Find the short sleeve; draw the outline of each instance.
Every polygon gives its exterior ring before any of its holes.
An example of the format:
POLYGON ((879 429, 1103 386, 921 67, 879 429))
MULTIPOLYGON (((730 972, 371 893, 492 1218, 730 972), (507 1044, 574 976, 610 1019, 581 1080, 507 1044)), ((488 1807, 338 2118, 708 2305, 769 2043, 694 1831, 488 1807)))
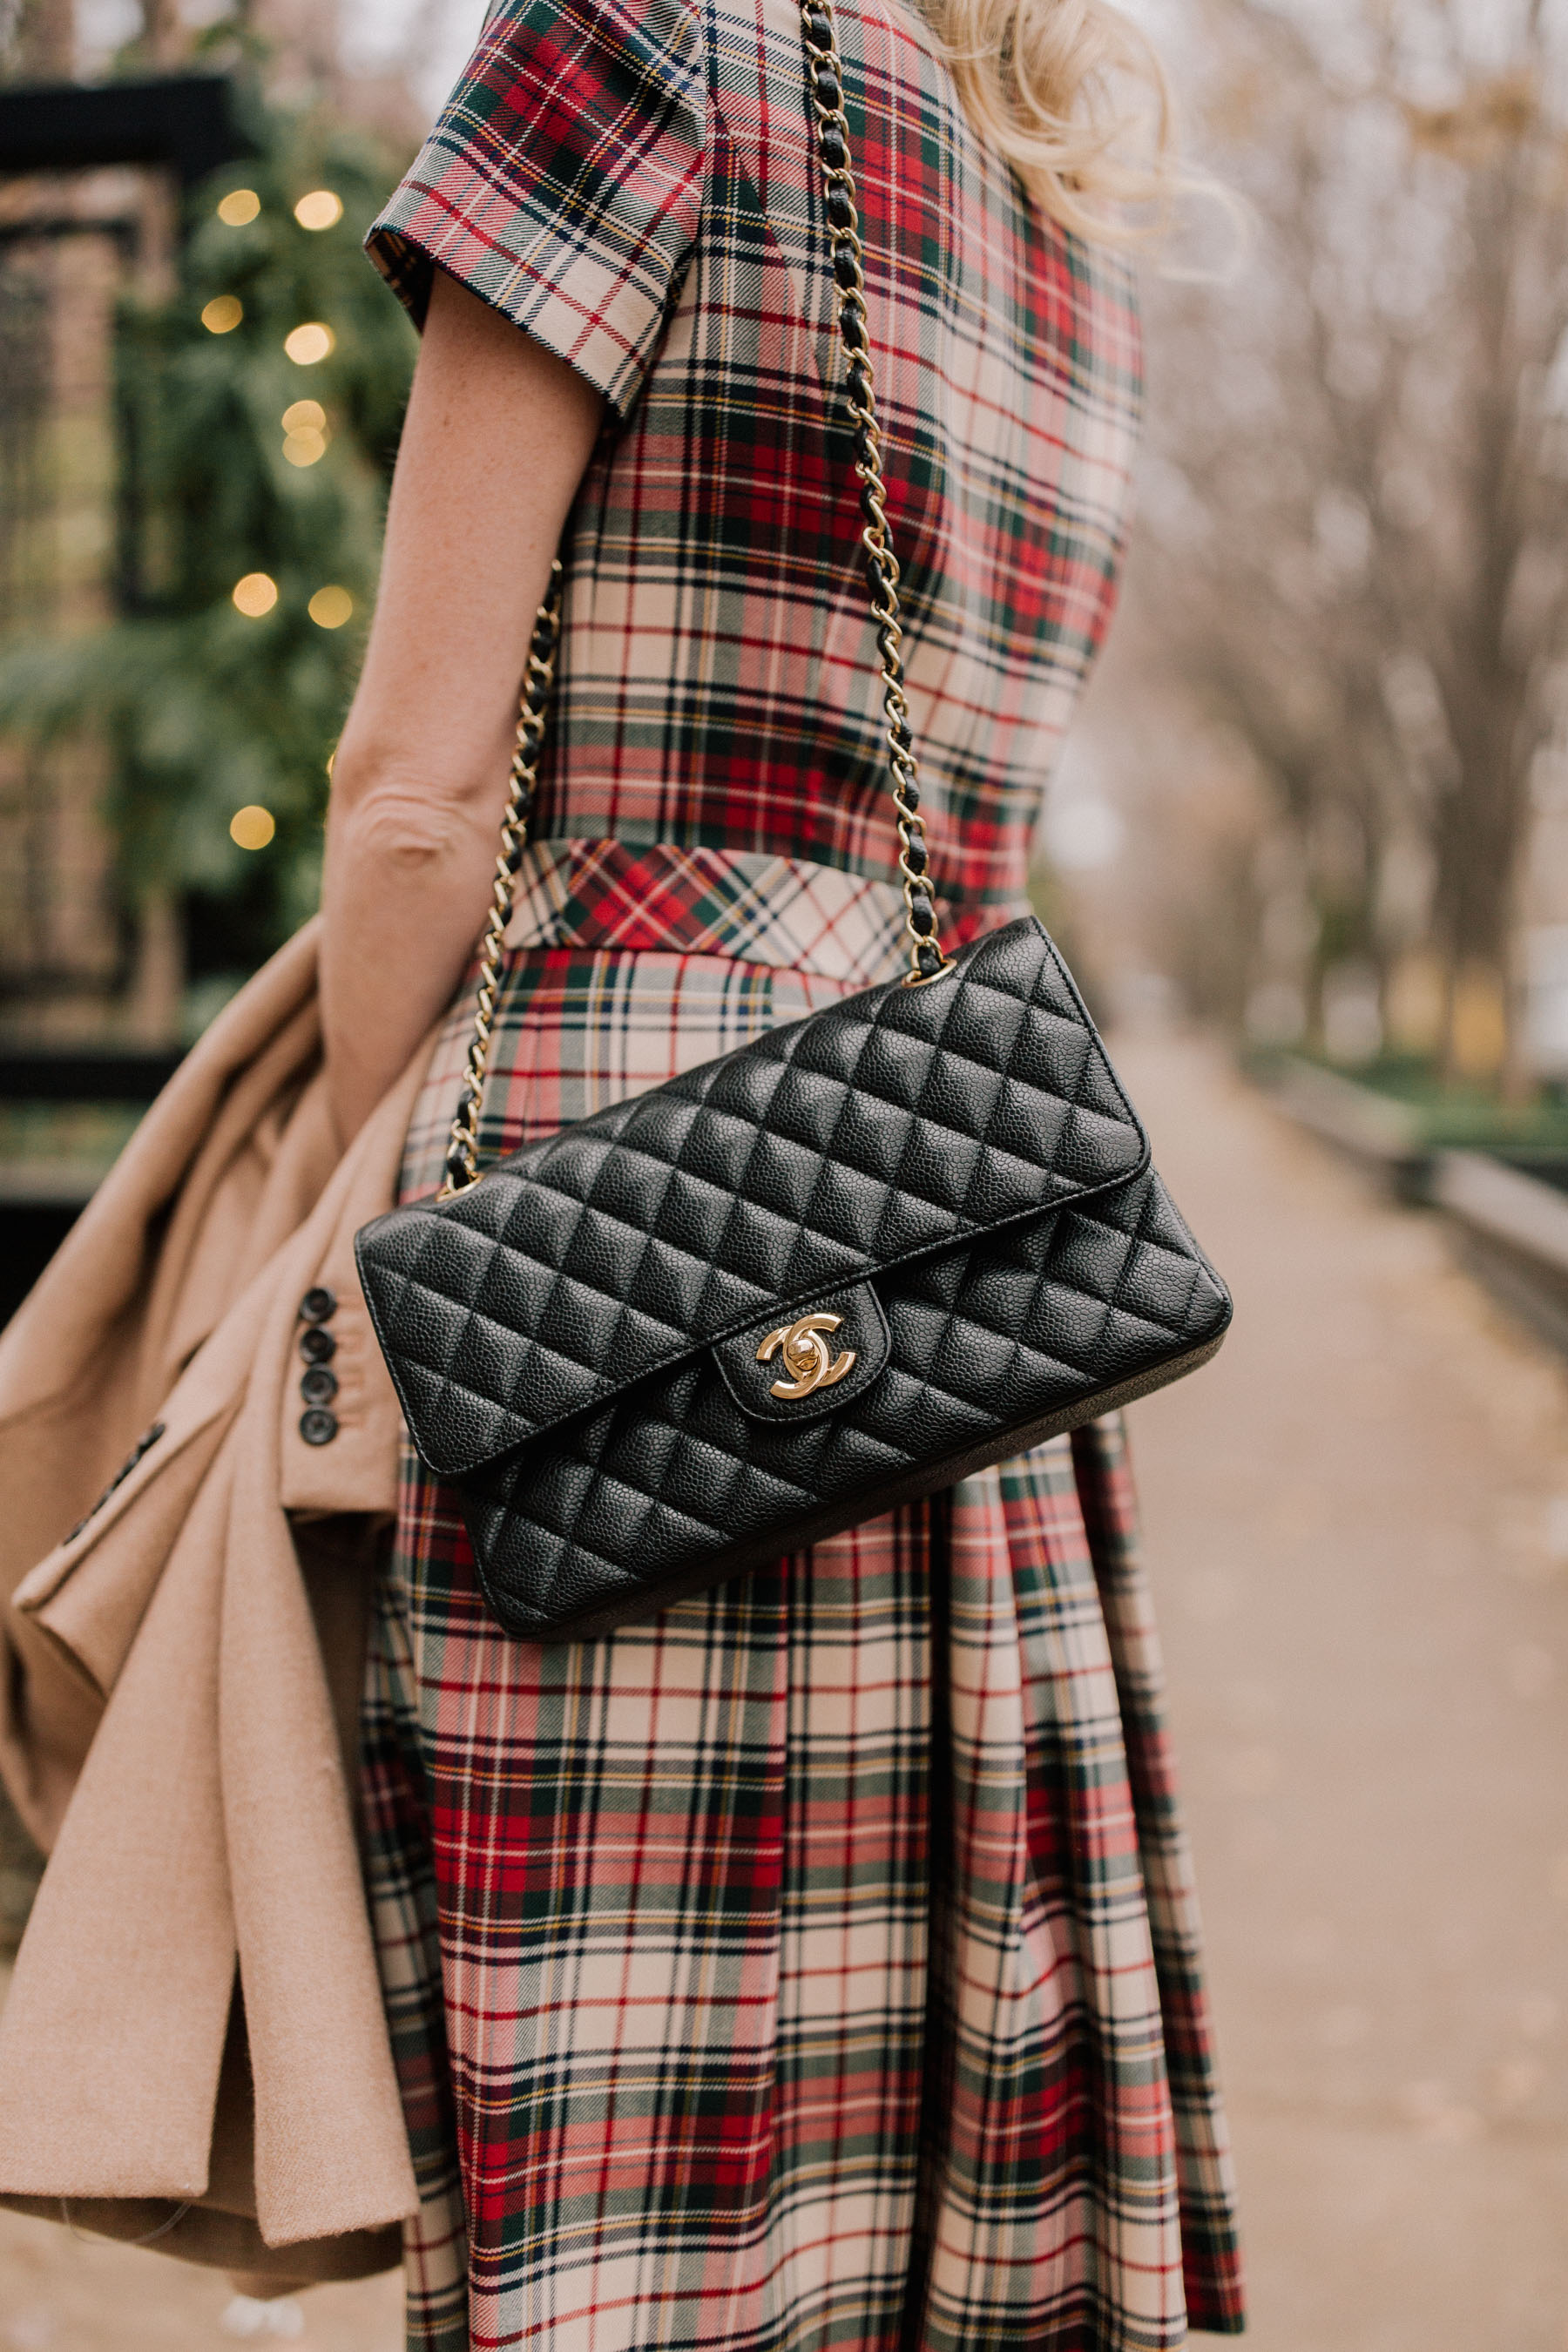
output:
POLYGON ((424 149, 366 238, 371 257, 422 326, 436 263, 577 370, 623 415, 635 400, 679 295, 700 216, 706 126, 706 79, 700 17, 684 0, 500 0, 424 149))

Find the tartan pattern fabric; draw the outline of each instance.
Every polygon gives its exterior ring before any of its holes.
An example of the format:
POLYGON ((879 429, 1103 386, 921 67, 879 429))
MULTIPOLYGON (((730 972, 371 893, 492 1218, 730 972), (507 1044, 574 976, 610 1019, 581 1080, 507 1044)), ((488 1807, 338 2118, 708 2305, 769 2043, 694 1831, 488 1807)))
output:
MULTIPOLYGON (((1225 2130, 1210 2068, 1198 1937, 1119 1431, 1089 1430, 594 1644, 512 1643, 483 1612, 455 1497, 409 1460, 364 1692, 366 1871, 422 2201, 407 2240, 409 2352, 543 2345, 565 2352, 1151 2352, 1197 2326, 1236 2333, 1242 2309, 1225 2130)), ((510 1150, 896 970, 894 851, 842 380, 794 0, 495 0, 470 66, 371 239, 372 256, 418 319, 437 263, 587 377, 612 413, 567 525, 562 657, 538 818, 509 939, 481 1142, 510 1150)), ((1018 910, 1045 778, 1114 602, 1140 405, 1140 352, 1127 268, 1046 224, 972 133, 918 15, 840 0, 840 24, 924 806, 950 936, 961 941, 1018 910)), ((454 1006, 407 1139, 405 1198, 435 1186, 468 1037, 468 995, 454 1006)))
MULTIPOLYGON (((795 0, 501 0, 426 145, 372 233, 371 253, 417 317, 437 263, 588 377, 614 409, 570 519, 555 722, 538 834, 771 855, 890 880, 895 855, 847 410, 795 0)), ((975 139, 916 13, 847 1, 839 11, 894 542, 902 570, 910 699, 938 884, 952 906, 1003 919, 1019 899, 1038 801, 1076 692, 1109 621, 1123 540, 1140 404, 1140 352, 1127 266, 1037 217, 1007 169, 975 139)))
MULTIPOLYGON (((1241 2310, 1226 2138, 1211 2074, 1192 1884, 1162 1726, 1159 1667, 1118 1428, 1091 1429, 598 1643, 540 1647, 507 1641, 482 1609, 455 1498, 410 1459, 366 1694, 370 1885, 424 2203, 408 2238, 410 2352, 551 2343, 552 2352, 996 2352, 1023 2344, 1109 2352, 1179 2344, 1190 2325, 1234 2333, 1241 2310)), ((483 1146, 507 1150, 845 992, 843 979, 717 954, 552 944, 556 906, 538 890, 536 926, 507 952, 483 1146)), ((458 1000, 409 1134, 404 1197, 434 1187, 468 1026, 458 1000)), ((826 908, 839 904, 843 877, 820 877, 826 908)))
MULTIPOLYGON (((899 977, 907 967, 902 895, 893 885, 797 860, 659 845, 642 850, 616 841, 576 842, 542 841, 525 850, 507 937, 510 944, 665 950, 826 974, 846 985, 864 989, 899 977)), ((957 920, 949 929, 950 945, 960 946, 990 923, 957 920)))
POLYGON ((368 1645, 360 1720, 362 1840, 374 1919, 382 1992, 420 2201, 418 2219, 405 2230, 404 2267, 409 2352, 468 2352, 467 2231, 447 2053, 437 1897, 432 1851, 432 1787, 423 1765, 406 1611, 383 1582, 368 1645))

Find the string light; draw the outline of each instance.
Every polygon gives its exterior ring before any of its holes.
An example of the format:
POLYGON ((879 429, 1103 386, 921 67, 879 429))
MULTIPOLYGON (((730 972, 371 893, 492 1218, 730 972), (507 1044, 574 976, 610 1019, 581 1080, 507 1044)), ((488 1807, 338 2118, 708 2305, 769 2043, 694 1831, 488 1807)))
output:
POLYGON ((294 207, 294 216, 300 226, 308 230, 320 232, 331 227, 342 217, 343 206, 341 198, 332 190, 321 188, 302 195, 294 207))
POLYGON ((272 610, 279 599, 278 586, 270 576, 259 572, 247 574, 237 583, 232 592, 232 601, 238 611, 247 617, 261 617, 272 610))
POLYGON ((321 404, 311 399, 294 402, 285 411, 280 420, 285 433, 282 453, 287 462, 299 468, 316 464, 325 455, 329 437, 326 431, 326 413, 321 404))
POLYGON ((253 189, 238 188, 230 192, 222 198, 216 206, 217 217, 227 226, 238 227, 247 225, 257 218, 261 209, 260 198, 253 189))
POLYGON ((236 812, 229 824, 230 836, 242 850, 258 851, 269 845, 276 834, 276 823, 271 812, 258 804, 247 804, 236 812))
POLYGON ((354 608, 353 598, 347 590, 339 585, 331 584, 319 589, 310 598, 307 608, 310 618, 321 627, 331 630, 341 627, 352 617, 354 608))
POLYGON ((329 356, 335 348, 335 338, 330 327, 320 321, 301 322, 285 338, 283 349, 290 360, 300 366, 314 364, 329 356))
POLYGON ((202 322, 208 331, 219 335, 230 331, 241 322, 244 313, 242 302, 234 295, 221 295, 208 301, 201 310, 202 322))

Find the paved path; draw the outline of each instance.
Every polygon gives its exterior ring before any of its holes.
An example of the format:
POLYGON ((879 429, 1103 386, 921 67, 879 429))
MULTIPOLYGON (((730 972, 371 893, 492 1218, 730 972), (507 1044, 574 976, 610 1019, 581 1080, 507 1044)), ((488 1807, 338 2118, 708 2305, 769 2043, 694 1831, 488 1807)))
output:
POLYGON ((1364 1185, 1194 1048, 1142 1044, 1119 1055, 1172 1189, 1236 1290, 1237 1325, 1210 1372, 1135 1410, 1133 1433, 1209 1935, 1223 2058, 1235 2123, 1254 2285, 1257 2352, 1564 2352, 1568 2329, 1568 1377, 1455 1269, 1436 1223, 1372 1202, 1364 1185))
MULTIPOLYGON (((1134 1433, 1208 1922, 1223 2055, 1237 2132, 1254 2284, 1256 2352, 1568 2352, 1568 1377, 1452 1268, 1439 1227, 1372 1202, 1362 1181, 1282 1123, 1198 1047, 1147 1041, 1120 1054, 1172 1188, 1237 1292, 1237 1330, 1210 1372, 1135 1411, 1134 1433)), ((0 2352, 221 2352, 226 2289, 148 2254, 74 2243, 59 2231, 0 2216, 0 2352)), ((395 2281, 308 2298, 303 2352, 395 2352, 395 2281)))
POLYGON ((237 2302, 221 2276, 184 2267, 151 2252, 79 2239, 47 2222, 0 2214, 0 2347, 5 2352, 232 2352, 247 2342, 258 2352, 280 2352, 291 2341, 303 2352, 402 2352, 401 2284, 395 2275, 356 2285, 321 2288, 298 2302, 265 2305, 237 2302))

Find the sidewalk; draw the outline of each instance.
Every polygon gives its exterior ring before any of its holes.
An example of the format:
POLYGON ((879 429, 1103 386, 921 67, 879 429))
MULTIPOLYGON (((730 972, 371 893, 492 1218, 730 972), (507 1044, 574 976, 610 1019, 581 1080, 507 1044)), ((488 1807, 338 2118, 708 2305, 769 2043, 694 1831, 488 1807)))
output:
POLYGON ((1436 1221, 1391 1208, 1194 1046, 1149 1043, 1117 1055, 1172 1190, 1237 1293, 1237 1328, 1208 1373, 1134 1410, 1133 1436, 1210 1943, 1221 2052, 1236 2133, 1254 2293, 1255 2352, 1565 2352, 1568 2331, 1568 1375, 1454 1269, 1436 1221))
MULTIPOLYGON (((1436 1223, 1387 1207, 1195 1045, 1146 1042, 1117 1055, 1172 1190, 1237 1293, 1237 1328, 1209 1372, 1135 1409, 1132 1426, 1210 1939, 1221 2052, 1236 2130, 1254 2292, 1254 2352, 1568 2352, 1568 1373, 1508 1324, 1451 1262, 1436 1223)), ((0 2352, 221 2352, 225 2286, 144 2253, 76 2243, 58 2230, 0 2216, 0 2352)), ((306 2298, 303 2352, 397 2352, 396 2281, 306 2298)))
POLYGON ((304 2352, 401 2352, 403 2342, 401 2279, 395 2274, 356 2285, 321 2288, 297 2302, 264 2306, 238 2304, 222 2275, 188 2268, 151 2252, 70 2236, 63 2227, 0 2213, 0 2352, 230 2352, 247 2340, 255 2352, 278 2352, 291 2340, 304 2352), (270 2310, 279 2331, 249 2332, 265 2310, 270 2310))

